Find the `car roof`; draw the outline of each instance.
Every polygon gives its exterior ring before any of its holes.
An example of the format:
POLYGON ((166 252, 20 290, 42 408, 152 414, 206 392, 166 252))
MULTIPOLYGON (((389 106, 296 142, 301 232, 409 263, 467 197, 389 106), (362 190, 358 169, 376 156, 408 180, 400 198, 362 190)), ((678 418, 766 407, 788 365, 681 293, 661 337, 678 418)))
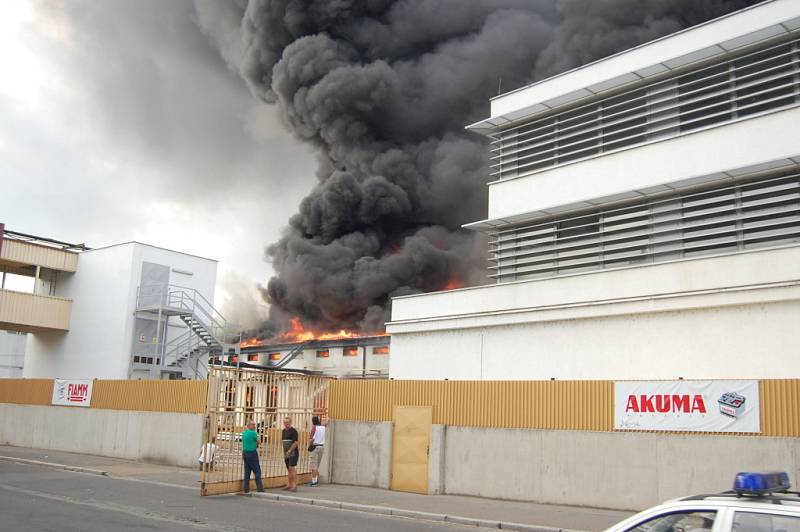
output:
POLYGON ((750 496, 738 496, 734 493, 723 493, 717 494, 699 495, 672 500, 664 503, 660 507, 665 509, 692 506, 747 508, 752 509, 787 512, 800 514, 800 497, 794 494, 778 494, 758 497, 750 496))

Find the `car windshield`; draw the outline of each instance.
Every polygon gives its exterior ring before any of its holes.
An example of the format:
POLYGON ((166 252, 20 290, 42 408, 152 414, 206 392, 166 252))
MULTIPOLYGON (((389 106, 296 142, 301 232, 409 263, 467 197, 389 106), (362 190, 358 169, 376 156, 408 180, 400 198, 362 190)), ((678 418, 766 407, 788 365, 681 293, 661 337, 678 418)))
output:
POLYGON ((715 512, 711 511, 685 511, 683 512, 675 512, 653 518, 646 521, 632 528, 628 529, 631 532, 710 532, 713 526, 715 512))

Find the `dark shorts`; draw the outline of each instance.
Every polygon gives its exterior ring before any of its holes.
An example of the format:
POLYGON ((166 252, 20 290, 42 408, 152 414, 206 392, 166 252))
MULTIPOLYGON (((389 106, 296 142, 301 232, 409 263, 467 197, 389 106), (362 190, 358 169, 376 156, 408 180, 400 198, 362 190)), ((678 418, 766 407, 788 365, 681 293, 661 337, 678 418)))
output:
POLYGON ((287 458, 285 458, 285 464, 287 468, 290 467, 296 467, 298 462, 299 457, 299 453, 294 453, 296 454, 291 455, 287 458))

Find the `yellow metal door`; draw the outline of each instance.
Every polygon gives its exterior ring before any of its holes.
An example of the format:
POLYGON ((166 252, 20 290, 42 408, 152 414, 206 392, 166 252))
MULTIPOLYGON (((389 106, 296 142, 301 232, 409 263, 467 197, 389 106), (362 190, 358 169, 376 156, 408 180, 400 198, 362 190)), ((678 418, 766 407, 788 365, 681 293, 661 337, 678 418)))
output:
POLYGON ((394 406, 394 425, 392 451, 392 471, 391 490, 428 494, 428 465, 429 447, 432 418, 432 406, 394 406))

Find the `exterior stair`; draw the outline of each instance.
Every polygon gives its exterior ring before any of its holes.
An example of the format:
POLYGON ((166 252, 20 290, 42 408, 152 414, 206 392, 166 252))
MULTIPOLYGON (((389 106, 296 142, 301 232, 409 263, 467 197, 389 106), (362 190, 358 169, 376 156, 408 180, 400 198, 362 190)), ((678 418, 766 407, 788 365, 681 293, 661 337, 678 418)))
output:
POLYGON ((160 346, 161 374, 172 374, 171 378, 188 379, 204 379, 207 374, 207 360, 211 357, 234 354, 238 355, 241 336, 237 328, 231 325, 197 290, 173 285, 140 287, 140 294, 144 293, 146 297, 138 299, 146 305, 137 304, 137 312, 156 314, 162 317, 168 326, 172 318, 177 318, 185 327, 185 331, 172 338, 168 338, 160 346))

